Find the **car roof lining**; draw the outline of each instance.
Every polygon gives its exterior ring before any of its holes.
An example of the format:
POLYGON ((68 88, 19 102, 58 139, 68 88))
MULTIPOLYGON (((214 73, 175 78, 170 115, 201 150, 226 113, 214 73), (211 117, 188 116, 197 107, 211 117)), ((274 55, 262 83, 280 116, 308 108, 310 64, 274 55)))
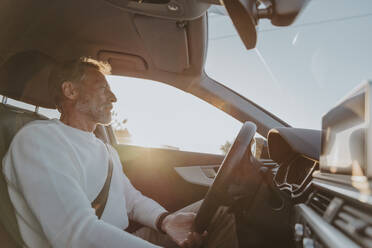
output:
POLYGON ((206 52, 206 45, 204 41, 207 31, 207 25, 206 14, 199 18, 185 22, 136 14, 117 8, 103 0, 85 0, 77 1, 73 0, 55 1, 46 0, 34 1, 22 0, 18 1, 7 0, 0 2, 0 27, 3 31, 0 35, 0 63, 2 64, 13 55, 20 52, 30 50, 37 50, 50 56, 59 62, 83 56, 109 60, 113 66, 112 74, 150 79, 167 83, 182 89, 187 88, 187 84, 200 78, 204 64, 206 52), (136 65, 132 66, 133 61, 136 65))

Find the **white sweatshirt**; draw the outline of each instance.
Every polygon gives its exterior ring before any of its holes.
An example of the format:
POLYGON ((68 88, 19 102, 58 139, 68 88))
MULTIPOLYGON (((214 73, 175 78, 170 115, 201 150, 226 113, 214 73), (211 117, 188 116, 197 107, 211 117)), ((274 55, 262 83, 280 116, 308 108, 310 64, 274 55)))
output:
POLYGON ((130 182, 123 172, 120 160, 116 151, 110 147, 110 154, 113 160, 113 172, 107 204, 100 221, 96 216, 91 204, 101 190, 106 179, 108 171, 108 153, 103 142, 96 138, 93 133, 83 131, 64 124, 58 120, 49 120, 45 121, 34 121, 22 128, 14 138, 3 161, 3 170, 8 182, 8 188, 11 199, 17 213, 17 219, 21 234, 27 246, 33 248, 53 247, 100 248, 112 248, 116 247, 129 248, 136 248, 159 247, 123 231, 128 225, 128 217, 156 230, 155 222, 159 215, 166 210, 157 203, 144 196, 132 186, 130 182))

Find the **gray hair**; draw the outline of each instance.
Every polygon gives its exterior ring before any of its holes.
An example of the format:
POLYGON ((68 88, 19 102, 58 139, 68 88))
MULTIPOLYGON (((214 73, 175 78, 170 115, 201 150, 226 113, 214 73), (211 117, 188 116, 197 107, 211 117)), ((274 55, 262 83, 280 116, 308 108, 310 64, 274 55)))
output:
POLYGON ((61 87, 64 82, 69 81, 73 83, 80 83, 84 76, 86 67, 94 68, 103 74, 111 74, 111 66, 106 62, 100 61, 87 57, 81 57, 81 58, 69 61, 56 65, 51 73, 49 80, 49 91, 51 95, 57 109, 61 112, 61 103, 64 97, 61 87))

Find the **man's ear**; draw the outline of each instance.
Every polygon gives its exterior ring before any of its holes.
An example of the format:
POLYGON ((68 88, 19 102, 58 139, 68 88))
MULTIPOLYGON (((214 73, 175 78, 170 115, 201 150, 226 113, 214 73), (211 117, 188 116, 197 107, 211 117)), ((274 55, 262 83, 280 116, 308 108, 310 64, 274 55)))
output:
POLYGON ((66 81, 62 83, 61 88, 63 95, 67 98, 71 100, 76 100, 79 95, 79 90, 77 86, 73 83, 70 81, 66 81))

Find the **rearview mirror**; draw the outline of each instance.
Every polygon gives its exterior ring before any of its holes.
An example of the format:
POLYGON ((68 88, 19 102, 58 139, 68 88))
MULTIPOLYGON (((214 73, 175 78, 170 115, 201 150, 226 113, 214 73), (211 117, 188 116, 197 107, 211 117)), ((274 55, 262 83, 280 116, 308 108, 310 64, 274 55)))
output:
POLYGON ((258 24, 259 19, 265 18, 270 19, 272 24, 278 26, 287 26, 293 23, 295 19, 303 8, 304 8, 309 0, 237 0, 224 0, 223 3, 235 27, 247 49, 251 49, 256 46, 257 38, 257 34, 256 27, 258 24))
POLYGON ((305 7, 309 0, 273 0, 273 8, 272 15, 268 18, 270 19, 272 24, 278 26, 287 26, 293 23, 295 19, 298 15, 305 7))

